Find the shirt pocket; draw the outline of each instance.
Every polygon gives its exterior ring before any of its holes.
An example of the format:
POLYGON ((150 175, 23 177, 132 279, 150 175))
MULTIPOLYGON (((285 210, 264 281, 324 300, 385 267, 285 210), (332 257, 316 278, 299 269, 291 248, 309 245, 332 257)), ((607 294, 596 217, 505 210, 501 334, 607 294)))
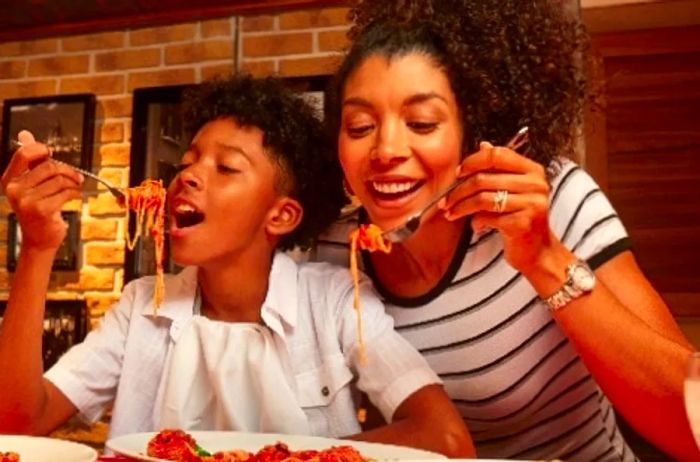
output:
POLYGON ((330 406, 334 401, 338 395, 353 379, 353 374, 347 366, 343 354, 334 355, 322 358, 322 364, 315 368, 310 370, 304 371, 296 375, 296 380, 298 389, 299 403, 302 408, 313 408, 330 406))

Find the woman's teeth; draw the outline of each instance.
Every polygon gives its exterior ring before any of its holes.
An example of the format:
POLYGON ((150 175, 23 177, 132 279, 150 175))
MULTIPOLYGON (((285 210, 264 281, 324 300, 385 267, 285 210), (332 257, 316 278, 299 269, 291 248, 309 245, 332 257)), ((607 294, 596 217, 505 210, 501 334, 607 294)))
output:
POLYGON ((385 194, 396 194, 403 193, 412 189, 418 182, 416 179, 415 181, 395 182, 380 182, 374 181, 371 183, 374 190, 380 193, 385 194))

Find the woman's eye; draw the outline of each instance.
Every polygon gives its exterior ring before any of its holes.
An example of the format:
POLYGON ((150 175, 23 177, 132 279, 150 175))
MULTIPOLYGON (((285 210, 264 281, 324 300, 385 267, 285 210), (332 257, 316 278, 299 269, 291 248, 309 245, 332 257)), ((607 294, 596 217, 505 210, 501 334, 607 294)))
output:
POLYGON ((407 125, 415 132, 421 134, 425 134, 433 132, 437 127, 439 123, 433 122, 409 122, 407 125))
POLYGON ((373 129, 373 125, 363 125, 361 126, 356 126, 348 127, 346 130, 350 137, 357 138, 367 135, 373 129))

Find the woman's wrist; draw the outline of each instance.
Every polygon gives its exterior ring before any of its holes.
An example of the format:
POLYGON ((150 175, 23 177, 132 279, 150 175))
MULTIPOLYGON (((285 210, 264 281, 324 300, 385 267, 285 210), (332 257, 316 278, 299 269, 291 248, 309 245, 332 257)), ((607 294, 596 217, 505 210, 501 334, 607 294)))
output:
POLYGON ((578 258, 558 240, 555 236, 551 236, 549 244, 542 248, 537 258, 527 267, 520 271, 528 280, 542 298, 549 297, 560 289, 566 281, 567 277, 566 273, 567 267, 578 258))

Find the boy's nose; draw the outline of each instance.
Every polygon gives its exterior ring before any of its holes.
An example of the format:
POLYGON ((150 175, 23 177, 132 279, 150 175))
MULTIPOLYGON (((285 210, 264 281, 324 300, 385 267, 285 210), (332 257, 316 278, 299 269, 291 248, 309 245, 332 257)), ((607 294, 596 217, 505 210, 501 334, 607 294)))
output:
POLYGON ((182 171, 179 175, 179 179, 182 185, 195 189, 199 189, 201 187, 202 183, 201 179, 195 174, 190 167, 182 171))

